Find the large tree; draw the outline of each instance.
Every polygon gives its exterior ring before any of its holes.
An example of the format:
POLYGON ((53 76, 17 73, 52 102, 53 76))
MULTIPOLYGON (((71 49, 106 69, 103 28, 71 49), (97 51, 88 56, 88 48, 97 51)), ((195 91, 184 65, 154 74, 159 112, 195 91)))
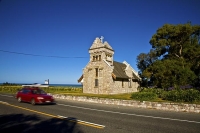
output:
POLYGON ((141 77, 146 80, 151 81, 155 85, 161 87, 177 86, 189 84, 193 84, 197 81, 200 76, 200 25, 191 25, 191 23, 184 24, 180 24, 176 25, 166 24, 162 27, 157 30, 156 34, 153 35, 150 41, 152 48, 149 53, 143 53, 137 56, 137 65, 140 72, 141 77))
POLYGON ((143 86, 147 86, 149 81, 149 79, 144 76, 142 72, 146 69, 154 62, 158 60, 158 59, 155 52, 152 50, 150 50, 150 52, 146 54, 147 53, 142 53, 137 56, 137 66, 140 71, 139 70, 139 74, 142 80, 141 85, 143 86))

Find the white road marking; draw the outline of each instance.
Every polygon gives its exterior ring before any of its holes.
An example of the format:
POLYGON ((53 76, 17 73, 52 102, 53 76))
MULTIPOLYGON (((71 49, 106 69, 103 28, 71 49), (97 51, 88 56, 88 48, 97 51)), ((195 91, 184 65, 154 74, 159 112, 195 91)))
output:
POLYGON ((0 94, 1 96, 12 97, 13 97, 13 96, 0 94))
POLYGON ((160 119, 166 120, 177 121, 184 122, 195 123, 200 124, 200 122, 198 121, 192 121, 188 120, 176 119, 171 118, 159 117, 153 116, 143 115, 133 114, 118 112, 113 111, 101 110, 91 108, 81 107, 69 105, 61 104, 57 104, 57 105, 70 107, 75 108, 83 109, 88 110, 96 111, 101 112, 111 113, 116 114, 126 115, 131 116, 143 117, 147 118, 160 119))

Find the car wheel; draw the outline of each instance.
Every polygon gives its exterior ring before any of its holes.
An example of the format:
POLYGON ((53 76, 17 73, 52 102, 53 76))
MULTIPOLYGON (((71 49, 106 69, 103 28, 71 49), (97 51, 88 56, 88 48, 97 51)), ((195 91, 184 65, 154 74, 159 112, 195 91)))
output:
POLYGON ((21 102, 21 97, 18 97, 17 101, 18 99, 18 102, 21 102))
POLYGON ((35 100, 33 99, 31 99, 31 104, 34 105, 35 105, 35 100))

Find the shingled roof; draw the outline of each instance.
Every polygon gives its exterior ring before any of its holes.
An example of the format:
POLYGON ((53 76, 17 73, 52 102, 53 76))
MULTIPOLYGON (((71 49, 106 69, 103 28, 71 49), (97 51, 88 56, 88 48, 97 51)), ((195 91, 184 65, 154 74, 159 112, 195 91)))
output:
POLYGON ((112 76, 115 78, 120 78, 127 79, 130 78, 126 75, 125 70, 127 66, 124 64, 119 62, 113 61, 114 70, 113 71, 112 76))

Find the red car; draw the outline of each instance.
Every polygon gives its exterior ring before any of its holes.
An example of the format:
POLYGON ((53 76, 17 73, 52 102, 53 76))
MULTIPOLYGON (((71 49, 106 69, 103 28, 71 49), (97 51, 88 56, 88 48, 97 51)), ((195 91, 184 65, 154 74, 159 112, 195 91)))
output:
POLYGON ((43 90, 38 87, 25 87, 23 88, 17 92, 16 96, 15 96, 19 103, 20 102, 28 102, 32 104, 32 105, 39 104, 54 104, 55 102, 55 98, 54 100, 53 96, 49 95, 43 90))

